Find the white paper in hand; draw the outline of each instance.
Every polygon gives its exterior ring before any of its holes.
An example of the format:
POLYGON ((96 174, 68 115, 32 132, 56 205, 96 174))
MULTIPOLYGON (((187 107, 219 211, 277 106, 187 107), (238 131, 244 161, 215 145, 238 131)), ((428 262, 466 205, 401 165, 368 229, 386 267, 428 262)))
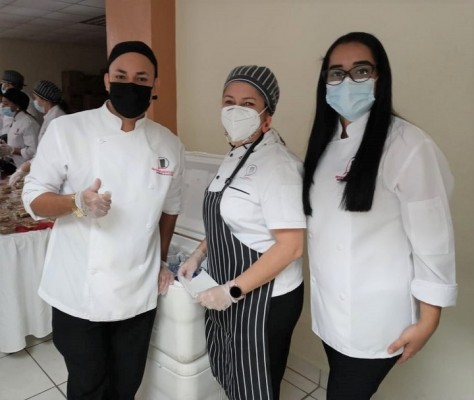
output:
POLYGON ((186 278, 182 276, 178 276, 179 281, 191 296, 192 298, 196 298, 198 293, 213 287, 218 286, 218 283, 211 277, 210 277, 206 271, 202 270, 199 274, 190 281, 186 279, 186 278))

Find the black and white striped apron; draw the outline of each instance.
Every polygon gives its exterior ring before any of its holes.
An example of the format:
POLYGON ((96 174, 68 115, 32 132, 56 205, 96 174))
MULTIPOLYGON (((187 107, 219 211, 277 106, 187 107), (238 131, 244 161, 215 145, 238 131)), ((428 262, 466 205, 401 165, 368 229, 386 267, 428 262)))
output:
MULTIPOLYGON (((223 311, 207 310, 205 326, 208 351, 212 373, 225 391, 230 400, 271 400, 273 396, 269 366, 267 322, 273 286, 272 281, 246 294, 245 298, 223 311)), ((223 193, 229 186, 233 178, 253 151, 254 147, 261 141, 262 136, 247 151, 220 192, 205 192, 203 217, 206 231, 208 258, 208 272, 220 285, 237 277, 253 264, 262 255, 240 242, 232 233, 222 218, 220 212, 220 204, 223 193)))

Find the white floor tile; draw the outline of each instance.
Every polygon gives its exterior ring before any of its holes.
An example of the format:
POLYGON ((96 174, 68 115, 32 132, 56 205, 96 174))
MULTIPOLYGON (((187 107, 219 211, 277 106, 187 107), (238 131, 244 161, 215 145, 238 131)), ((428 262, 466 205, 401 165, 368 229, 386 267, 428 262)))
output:
POLYGON ((320 369, 314 365, 303 359, 291 353, 290 354, 288 360, 287 366, 314 382, 318 383, 320 378, 320 369))
POLYGON ((287 368, 284 375, 284 379, 286 380, 295 386, 307 393, 309 393, 316 389, 318 386, 318 384, 309 380, 303 376, 289 368, 287 368))
POLYGON ((305 398, 306 395, 307 397, 307 393, 294 386, 290 383, 284 380, 283 380, 281 384, 280 395, 280 400, 299 400, 305 398))
POLYGON ((38 363, 41 367, 56 384, 63 384, 67 379, 67 370, 63 358, 56 348, 51 340, 31 347, 27 350, 30 354, 38 363))
POLYGON ((65 396, 56 388, 54 388, 35 396, 27 400, 64 400, 65 396))
POLYGON ((322 400, 326 400, 326 390, 320 387, 316 390, 316 391, 312 393, 310 398, 313 399, 322 400))
POLYGON ((320 379, 319 384, 322 388, 327 389, 327 385, 329 373, 325 371, 321 371, 320 379))
POLYGON ((1 385, 0 396, 0 400, 23 400, 54 387, 53 383, 26 352, 23 350, 0 359, 0 379, 1 385))
POLYGON ((60 385, 58 385, 58 387, 66 398, 67 392, 67 382, 64 383, 60 385))

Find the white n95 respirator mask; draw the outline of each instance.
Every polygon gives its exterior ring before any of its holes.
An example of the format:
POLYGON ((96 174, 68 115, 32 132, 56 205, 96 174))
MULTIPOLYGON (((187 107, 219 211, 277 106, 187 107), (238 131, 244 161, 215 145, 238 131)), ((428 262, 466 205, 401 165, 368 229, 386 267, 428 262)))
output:
POLYGON ((247 139, 258 130, 261 125, 260 116, 265 110, 266 108, 259 113, 255 110, 251 108, 234 105, 231 106, 223 107, 221 111, 221 121, 230 140, 233 143, 241 142, 247 139))

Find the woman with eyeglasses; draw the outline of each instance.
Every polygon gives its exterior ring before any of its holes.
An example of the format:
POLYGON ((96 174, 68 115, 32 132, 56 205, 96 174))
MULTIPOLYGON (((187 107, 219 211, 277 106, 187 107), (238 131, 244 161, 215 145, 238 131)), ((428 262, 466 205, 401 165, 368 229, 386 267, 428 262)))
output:
POLYGON ((414 356, 425 344, 438 326, 442 307, 455 305, 457 293, 455 278, 454 238, 448 201, 453 187, 453 179, 446 160, 436 145, 423 131, 395 114, 392 109, 392 80, 388 57, 380 41, 370 33, 354 32, 340 37, 330 47, 324 57, 318 83, 316 113, 306 155, 303 188, 303 203, 308 225, 307 231, 311 284, 312 326, 315 333, 322 339, 330 367, 327 400, 369 400, 396 362, 401 363, 414 356))

